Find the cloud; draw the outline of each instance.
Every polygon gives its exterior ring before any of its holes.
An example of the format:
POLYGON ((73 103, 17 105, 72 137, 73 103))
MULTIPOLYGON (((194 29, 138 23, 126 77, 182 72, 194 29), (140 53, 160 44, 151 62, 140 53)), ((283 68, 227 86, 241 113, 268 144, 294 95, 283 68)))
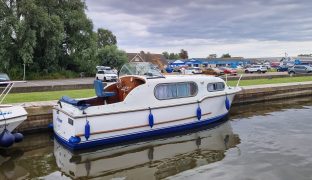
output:
POLYGON ((173 50, 178 51, 183 48, 189 51, 190 55, 199 57, 204 55, 204 58, 209 52, 217 53, 221 52, 235 54, 242 56, 277 56, 284 53, 285 49, 291 52, 295 55, 306 52, 311 53, 312 49, 303 46, 312 44, 312 1, 306 0, 252 0, 248 1, 242 0, 227 0, 223 1, 215 0, 178 0, 162 1, 140 0, 96 0, 98 1, 87 0, 86 2, 88 7, 87 14, 93 21, 96 28, 102 27, 112 30, 118 39, 118 45, 127 51, 131 51, 140 49, 152 52, 168 51, 173 50), (273 48, 267 51, 265 47, 273 48), (264 51, 258 52, 259 48, 264 51))

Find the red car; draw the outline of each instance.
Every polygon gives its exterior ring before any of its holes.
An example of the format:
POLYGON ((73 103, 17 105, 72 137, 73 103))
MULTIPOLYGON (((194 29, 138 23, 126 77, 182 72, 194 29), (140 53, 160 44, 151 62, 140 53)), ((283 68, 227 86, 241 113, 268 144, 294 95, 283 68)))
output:
POLYGON ((229 68, 225 67, 219 67, 219 69, 223 71, 225 75, 226 74, 235 75, 236 76, 237 75, 237 71, 234 69, 229 68))

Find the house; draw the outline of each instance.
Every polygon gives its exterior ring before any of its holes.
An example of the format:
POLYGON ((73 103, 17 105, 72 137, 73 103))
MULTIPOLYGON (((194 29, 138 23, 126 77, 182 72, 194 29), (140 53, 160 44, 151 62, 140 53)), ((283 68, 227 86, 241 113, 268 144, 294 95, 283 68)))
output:
POLYGON ((139 52, 141 53, 127 53, 129 63, 130 62, 149 62, 156 65, 161 69, 164 69, 168 64, 168 63, 165 57, 161 54, 153 54, 148 52, 146 53, 143 51, 139 52))

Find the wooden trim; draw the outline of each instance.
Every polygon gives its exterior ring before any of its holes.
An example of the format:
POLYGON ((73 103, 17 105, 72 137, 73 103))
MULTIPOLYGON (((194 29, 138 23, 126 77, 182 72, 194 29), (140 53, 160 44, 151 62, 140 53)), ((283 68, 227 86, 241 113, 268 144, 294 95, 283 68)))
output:
MULTIPOLYGON (((144 125, 140 125, 124 128, 115 129, 111 130, 101 131, 91 133, 91 135, 107 133, 115 132, 120 131, 139 128, 150 126, 147 124, 144 125)), ((197 118, 197 116, 191 116, 189 117, 177 119, 166 121, 156 123, 153 125, 157 125, 169 123, 180 121, 181 121, 193 118, 197 118)), ((203 116, 211 114, 211 112, 209 112, 207 113, 201 115, 203 116)), ((74 135, 77 136, 84 136, 84 134, 76 134, 78 135, 74 135)))
MULTIPOLYGON (((196 104, 200 103, 206 99, 217 97, 228 95, 236 94, 233 91, 233 93, 225 94, 218 95, 214 96, 205 97, 198 101, 188 103, 180 104, 169 105, 165 106, 151 107, 152 111, 154 109, 159 109, 172 107, 176 107, 185 105, 196 104)), ((107 113, 95 114, 91 115, 87 115, 87 117, 100 116, 104 115, 108 115, 124 113, 135 112, 139 111, 143 111, 150 110, 147 108, 142 108, 140 109, 130 110, 114 112, 107 113)), ((53 107, 53 109, 58 110, 74 119, 78 118, 82 118, 86 117, 86 115, 74 116, 73 115, 68 113, 57 107, 53 107)), ((172 100, 174 100, 173 98, 172 100)))

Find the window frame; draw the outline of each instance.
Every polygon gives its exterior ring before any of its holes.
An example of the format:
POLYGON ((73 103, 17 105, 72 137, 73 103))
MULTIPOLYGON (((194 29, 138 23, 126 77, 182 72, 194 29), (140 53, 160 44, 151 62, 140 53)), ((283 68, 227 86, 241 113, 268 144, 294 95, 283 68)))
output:
POLYGON ((213 92, 224 91, 226 86, 225 87, 225 83, 223 82, 214 82, 212 83, 208 83, 207 86, 207 91, 209 92, 213 92), (209 87, 210 84, 216 84, 216 87, 218 83, 219 84, 222 83, 223 85, 223 89, 218 89, 211 91, 210 91, 208 87, 209 87))
POLYGON ((197 83, 193 81, 188 81, 186 82, 181 82, 165 83, 160 83, 155 86, 154 91, 154 97, 158 100, 170 100, 175 99, 186 98, 193 97, 197 96, 199 90, 198 87, 197 83), (175 84, 176 90, 176 97, 169 98, 163 99, 158 98, 156 95, 156 91, 157 87, 161 86, 162 85, 173 85, 171 84, 175 84), (196 93, 195 91, 194 95, 186 96, 182 97, 180 96, 179 98, 178 93, 177 83, 178 84, 185 84, 187 83, 194 84, 196 88, 196 93))

